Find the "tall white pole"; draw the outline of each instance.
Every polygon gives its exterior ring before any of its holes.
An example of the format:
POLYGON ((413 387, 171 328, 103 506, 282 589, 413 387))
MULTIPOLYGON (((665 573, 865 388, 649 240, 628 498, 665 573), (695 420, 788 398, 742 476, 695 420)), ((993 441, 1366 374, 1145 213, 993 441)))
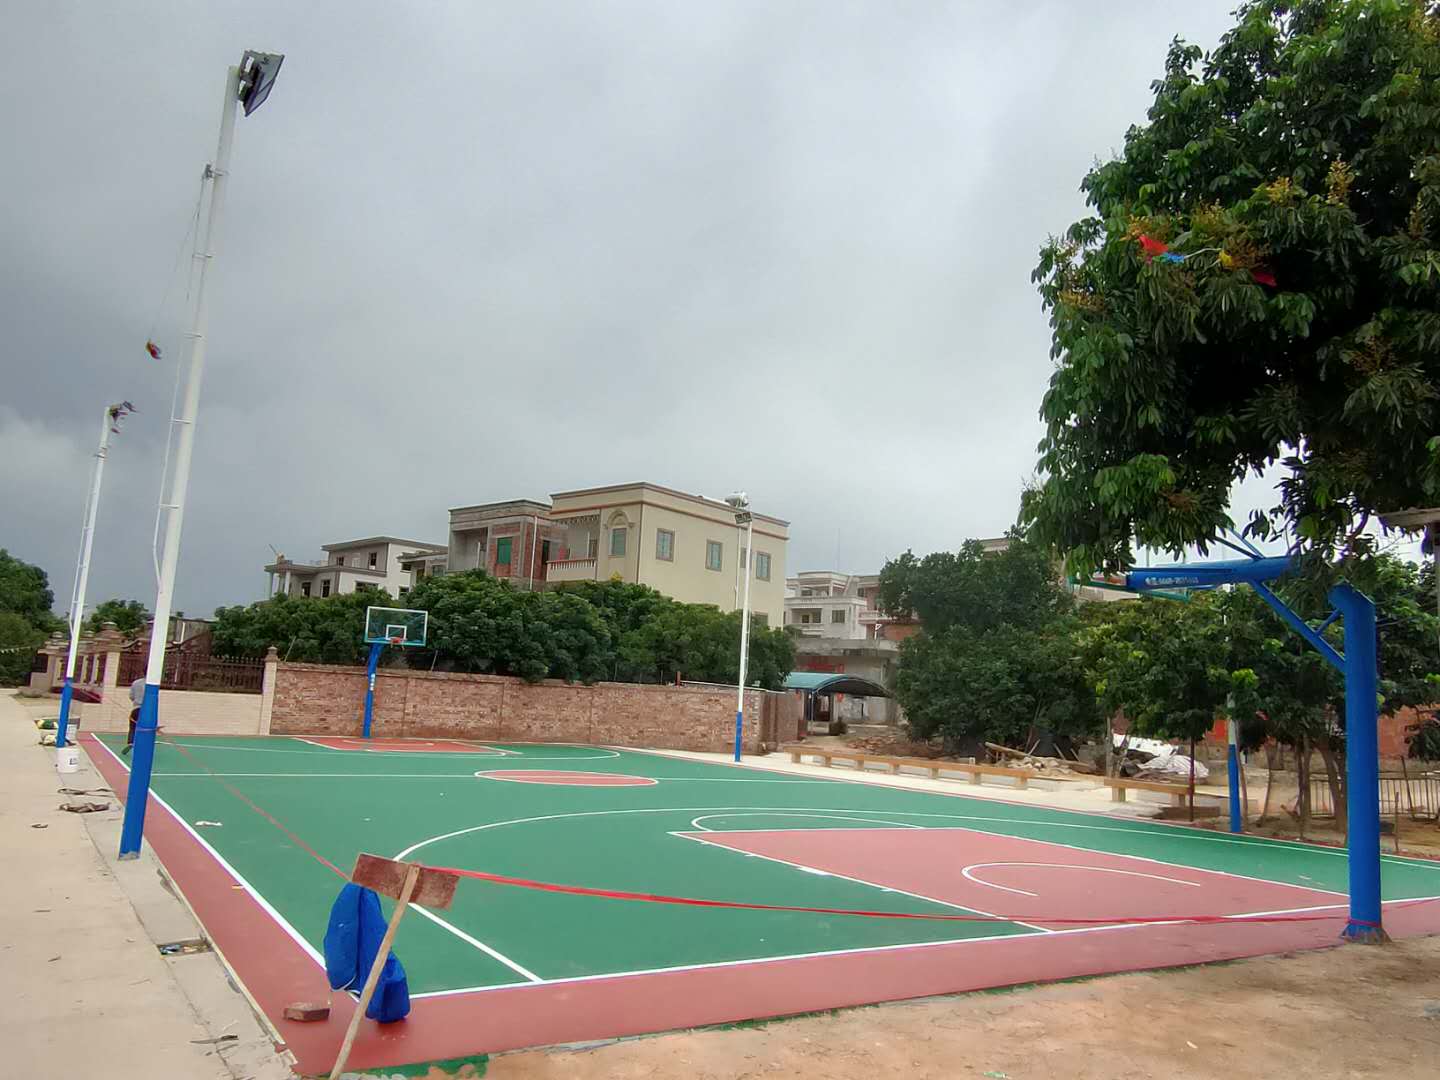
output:
POLYGON ((134 752, 119 853, 122 859, 139 857, 158 720, 159 694, 168 637, 168 629, 205 358, 208 321, 207 282, 216 251, 238 101, 240 69, 232 65, 227 74, 216 158, 207 175, 210 185, 210 203, 203 245, 196 245, 200 261, 190 340, 190 359, 179 425, 170 498, 166 521, 162 561, 149 648, 144 698, 135 734, 134 752))
POLYGON ((105 461, 108 455, 108 443, 114 418, 113 413, 115 406, 107 406, 102 415, 102 426, 94 463, 90 489, 82 525, 82 537, 70 607, 70 642, 66 663, 56 735, 56 747, 66 747, 69 715, 73 692, 73 679, 84 612, 84 607, 95 525, 105 461))
POLYGON ((750 583, 752 575, 753 553, 753 517, 747 513, 746 536, 741 571, 744 575, 740 653, 734 757, 735 762, 741 761, 743 737, 744 707, 747 675, 750 583))

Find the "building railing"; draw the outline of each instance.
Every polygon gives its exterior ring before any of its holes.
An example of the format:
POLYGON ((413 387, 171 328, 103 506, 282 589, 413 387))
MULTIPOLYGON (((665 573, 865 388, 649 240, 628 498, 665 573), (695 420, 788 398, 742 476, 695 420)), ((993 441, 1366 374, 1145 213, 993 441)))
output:
POLYGON ((596 573, 597 559, 593 557, 551 561, 546 565, 546 582, 560 582, 594 580, 596 573))

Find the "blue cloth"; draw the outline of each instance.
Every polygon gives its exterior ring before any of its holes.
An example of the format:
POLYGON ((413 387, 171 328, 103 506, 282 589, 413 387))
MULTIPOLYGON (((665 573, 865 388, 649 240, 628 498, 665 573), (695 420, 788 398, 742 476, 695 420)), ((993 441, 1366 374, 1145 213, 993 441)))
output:
MULTIPOLYGON (((357 995, 362 990, 388 926, 377 893, 353 883, 346 883, 333 905, 323 945, 327 975, 332 990, 347 990, 357 995)), ((403 1019, 410 1009, 407 979, 402 964, 392 951, 387 957, 366 1014, 369 1019, 387 1023, 403 1019)))

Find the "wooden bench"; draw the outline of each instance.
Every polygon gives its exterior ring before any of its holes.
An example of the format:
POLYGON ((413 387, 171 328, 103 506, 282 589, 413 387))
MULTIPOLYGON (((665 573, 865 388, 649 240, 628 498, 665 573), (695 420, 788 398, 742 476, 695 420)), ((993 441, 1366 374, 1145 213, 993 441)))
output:
POLYGON ((1011 778, 1018 789, 1026 789, 1029 780, 1040 775, 1032 770, 941 760, 891 756, 827 747, 813 747, 791 744, 779 748, 789 754, 792 762, 799 764, 803 757, 819 758, 822 765, 829 767, 835 760, 853 762, 857 771, 865 771, 872 762, 889 768, 891 774, 899 774, 902 767, 926 770, 932 779, 939 779, 942 771, 967 774, 972 784, 981 784, 986 776, 1011 778))
POLYGON ((1101 778, 1104 784, 1111 789, 1111 800, 1115 802, 1126 802, 1127 790, 1138 790, 1156 792, 1170 795, 1172 806, 1185 806, 1187 797, 1193 799, 1193 790, 1187 785, 1179 785, 1168 783, 1107 776, 1101 778))

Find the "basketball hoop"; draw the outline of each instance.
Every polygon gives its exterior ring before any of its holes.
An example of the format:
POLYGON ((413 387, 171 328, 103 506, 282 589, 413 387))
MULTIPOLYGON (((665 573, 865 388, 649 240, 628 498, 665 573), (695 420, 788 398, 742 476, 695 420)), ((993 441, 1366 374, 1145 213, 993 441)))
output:
POLYGON ((404 638, 400 636, 393 636, 388 639, 388 643, 393 646, 399 646, 404 644, 404 638))

